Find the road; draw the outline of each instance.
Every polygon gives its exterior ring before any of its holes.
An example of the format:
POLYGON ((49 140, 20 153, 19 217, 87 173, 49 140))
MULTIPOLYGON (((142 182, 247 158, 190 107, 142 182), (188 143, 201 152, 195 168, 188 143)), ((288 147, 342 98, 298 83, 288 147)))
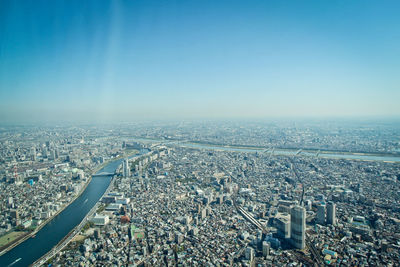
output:
MULTIPOLYGON (((100 202, 97 202, 89 212, 78 225, 65 236, 54 248, 40 258, 34 262, 31 266, 40 266, 42 265, 57 254, 58 253, 65 247, 66 247, 73 238, 79 233, 89 220, 90 217, 94 215, 94 214, 97 210, 99 206, 100 202)), ((107 194, 111 189, 113 187, 114 179, 114 177, 107 189, 104 193, 103 196, 107 194)))
POLYGON ((264 226, 259 222, 249 213, 242 208, 237 205, 236 200, 236 194, 232 196, 232 198, 234 206, 238 212, 240 214, 251 223, 259 229, 265 234, 268 232, 267 228, 264 226))

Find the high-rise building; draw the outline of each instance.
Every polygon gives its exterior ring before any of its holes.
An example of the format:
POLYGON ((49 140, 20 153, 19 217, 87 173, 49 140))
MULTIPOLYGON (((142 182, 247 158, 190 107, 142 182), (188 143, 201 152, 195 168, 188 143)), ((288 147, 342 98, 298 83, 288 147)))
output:
POLYGON ((326 206, 322 204, 320 204, 317 206, 316 223, 323 225, 325 224, 325 220, 326 206))
POLYGON ((125 159, 123 162, 123 176, 126 177, 130 177, 130 170, 129 163, 128 159, 125 159))
POLYGON ((336 224, 336 204, 332 202, 328 202, 327 209, 327 224, 337 225, 336 224))
POLYGON ((32 161, 36 161, 36 151, 35 147, 32 147, 31 150, 31 155, 32 161))
POLYGON ((12 206, 14 202, 13 201, 13 197, 9 197, 8 200, 8 206, 12 206))
POLYGON ((279 214, 275 219, 275 223, 277 230, 277 235, 281 238, 290 238, 290 218, 289 214, 279 214))
POLYGON ((44 146, 43 145, 41 150, 42 156, 43 158, 47 158, 47 148, 44 146))
POLYGON ((254 249, 251 247, 247 247, 245 251, 245 256, 246 260, 253 261, 254 257, 254 249))
POLYGON ((269 256, 270 246, 270 245, 267 241, 263 241, 262 244, 262 248, 263 256, 265 257, 269 256))
POLYGON ((308 211, 312 209, 312 201, 310 200, 306 200, 305 203, 306 210, 308 211))
POLYGON ((145 258, 147 255, 147 248, 145 245, 142 249, 142 253, 145 258))
POLYGON ((18 220, 19 219, 19 215, 18 210, 11 210, 10 213, 11 217, 14 219, 18 220))
POLYGON ((292 244, 295 248, 299 249, 303 249, 305 248, 305 244, 306 222, 306 212, 304 207, 300 206, 294 206, 291 210, 291 238, 292 244))

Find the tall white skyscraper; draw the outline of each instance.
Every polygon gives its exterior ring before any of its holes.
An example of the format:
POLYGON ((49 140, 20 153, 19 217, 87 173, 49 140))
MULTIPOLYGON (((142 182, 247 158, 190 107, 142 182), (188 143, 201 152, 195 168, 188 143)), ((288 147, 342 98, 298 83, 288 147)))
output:
POLYGON ((336 204, 332 202, 328 202, 327 209, 327 224, 337 225, 336 224, 336 204))
POLYGON ((123 162, 123 176, 126 177, 130 177, 130 170, 129 163, 128 159, 125 159, 123 162))
POLYGON ((306 211, 304 207, 300 206, 296 206, 291 209, 291 238, 292 244, 295 248, 300 249, 304 249, 305 247, 305 243, 306 221, 306 211))

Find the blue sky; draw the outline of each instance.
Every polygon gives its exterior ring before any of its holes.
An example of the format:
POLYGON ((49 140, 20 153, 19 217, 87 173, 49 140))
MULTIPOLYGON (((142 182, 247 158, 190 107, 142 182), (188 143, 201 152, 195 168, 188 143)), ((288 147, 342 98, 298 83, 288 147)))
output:
POLYGON ((0 3, 0 121, 81 120, 131 120, 151 118, 245 118, 337 116, 341 117, 364 116, 400 116, 400 1, 234 1, 150 1, 2 1, 0 3))

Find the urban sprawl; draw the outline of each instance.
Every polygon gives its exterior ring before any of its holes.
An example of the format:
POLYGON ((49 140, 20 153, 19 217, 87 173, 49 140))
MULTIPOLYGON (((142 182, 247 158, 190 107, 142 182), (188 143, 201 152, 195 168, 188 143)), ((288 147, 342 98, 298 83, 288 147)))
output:
POLYGON ((18 127, 4 126, 0 128, 0 253, 4 254, 28 238, 33 238, 37 232, 79 196, 93 179, 105 179, 101 176, 91 177, 102 167, 115 160, 122 159, 105 194, 100 198, 95 210, 71 235, 65 244, 38 264, 59 266, 400 266, 400 161, 364 160, 363 155, 400 157, 399 127, 392 124, 318 122, 244 123, 238 122, 194 122, 139 124, 123 124, 96 126, 18 127), (360 155, 360 159, 325 157, 329 153, 360 155), (286 155, 273 152, 279 149, 294 151, 286 155))

